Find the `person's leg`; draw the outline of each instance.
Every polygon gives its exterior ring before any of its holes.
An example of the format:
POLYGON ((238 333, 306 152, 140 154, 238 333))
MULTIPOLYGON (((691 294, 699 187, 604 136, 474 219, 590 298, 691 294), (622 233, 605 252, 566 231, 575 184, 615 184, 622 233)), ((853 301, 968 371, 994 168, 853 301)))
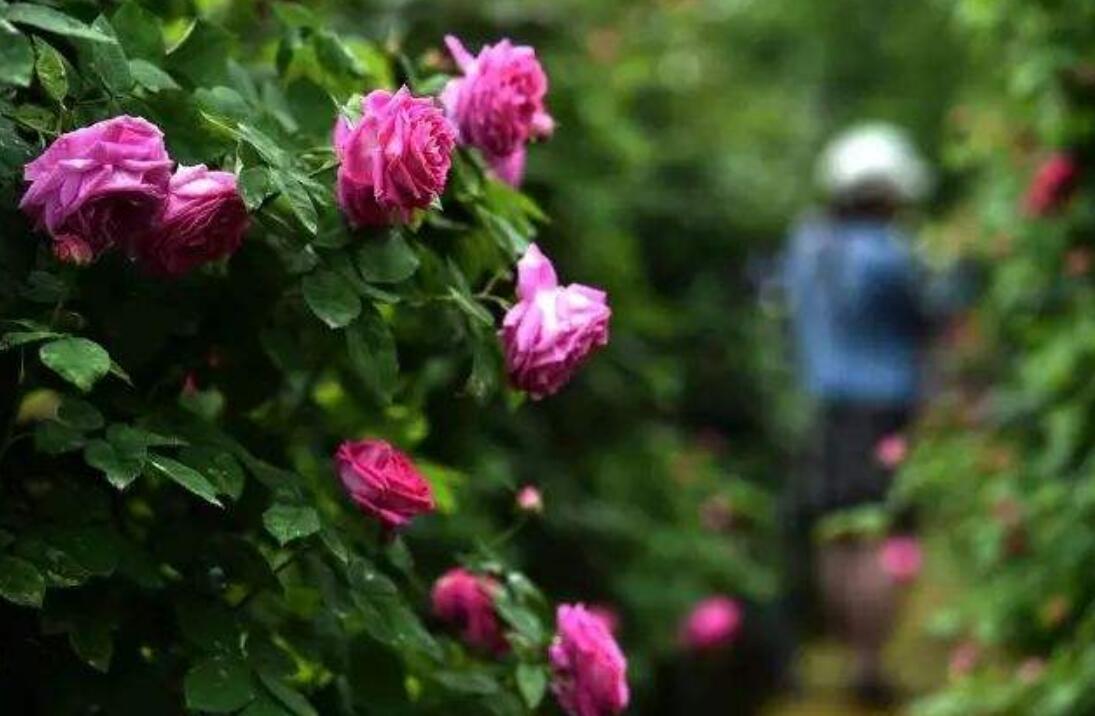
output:
POLYGON ((863 541, 855 544, 849 557, 846 599, 848 612, 847 627, 849 642, 855 653, 857 673, 857 685, 866 690, 877 689, 888 691, 889 687, 883 665, 883 651, 893 629, 897 604, 897 595, 894 580, 883 570, 878 553, 878 546, 875 542, 863 541))

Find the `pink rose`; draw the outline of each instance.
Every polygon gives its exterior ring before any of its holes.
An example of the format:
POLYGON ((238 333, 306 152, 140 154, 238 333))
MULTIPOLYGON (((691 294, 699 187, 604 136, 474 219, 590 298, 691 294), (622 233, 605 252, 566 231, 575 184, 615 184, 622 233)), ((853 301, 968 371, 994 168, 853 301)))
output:
POLYGON ((333 141, 340 163, 337 178, 337 192, 340 205, 352 226, 377 226, 410 221, 414 210, 428 207, 444 190, 451 164, 451 156, 456 140, 455 130, 432 99, 413 97, 405 86, 394 94, 383 90, 374 90, 362 100, 362 116, 356 125, 343 116, 336 122, 333 141))
POLYGON ((540 491, 535 487, 531 485, 526 485, 518 491, 516 501, 518 509, 527 513, 541 513, 543 510, 543 500, 540 491))
POLYGON ((84 264, 115 245, 130 248, 153 228, 164 206, 172 165, 164 145, 162 131, 142 118, 119 116, 65 134, 56 139, 40 156, 25 166, 24 177, 30 184, 19 206, 32 219, 39 230, 45 229, 61 246, 55 247, 55 254, 63 260, 84 264))
POLYGON ((700 601, 686 617, 681 627, 680 638, 682 644, 687 648, 694 651, 705 651, 717 648, 731 642, 740 629, 742 618, 741 609, 737 602, 725 596, 716 596, 700 601))
POLYGON ((609 605, 601 604, 592 604, 587 606, 587 611, 596 618, 601 620, 610 633, 615 636, 618 632, 620 627, 620 617, 617 611, 609 605))
POLYGON ((506 313, 500 334, 503 344, 508 372, 514 385, 537 399, 556 393, 571 379, 581 364, 596 350, 608 343, 608 325, 611 314, 604 292, 581 284, 559 286, 552 263, 532 244, 518 263, 517 303, 506 313))
POLYGON ((500 587, 496 581, 486 576, 478 576, 460 568, 453 568, 436 581, 432 591, 433 609, 438 618, 458 628, 464 641, 471 646, 496 654, 504 653, 509 647, 494 608, 494 595, 500 587))
POLYGON ((603 621, 588 611, 583 605, 563 605, 557 608, 557 631, 548 652, 553 675, 552 689, 560 705, 569 716, 613 716, 622 712, 629 703, 629 690, 626 678, 626 659, 603 621))
POLYGON ((901 583, 909 583, 915 580, 921 571, 923 559, 920 543, 915 537, 905 536, 898 536, 887 539, 882 545, 879 556, 880 562, 884 572, 890 576, 894 581, 901 583))
POLYGON ((513 185, 519 184, 523 173, 525 144, 531 140, 550 136, 554 128, 553 120, 546 110, 544 102, 548 87, 548 81, 532 47, 514 45, 507 39, 483 47, 477 57, 472 57, 459 40, 452 36, 446 36, 446 44, 464 75, 450 81, 440 96, 448 114, 458 128, 461 142, 480 149, 499 178, 513 185))
POLYGON ((149 234, 134 247, 137 259, 151 272, 172 276, 181 276, 197 266, 232 254, 238 249, 249 226, 249 217, 237 187, 237 177, 230 172, 209 171, 204 164, 191 167, 180 166, 170 180, 167 202, 158 230, 149 234))
POLYGON ((904 461, 907 456, 908 450, 908 446, 904 437, 898 434, 894 434, 885 437, 880 440, 876 446, 875 452, 875 456, 879 463, 889 470, 893 470, 900 466, 904 461))
POLYGON ((1028 187, 1024 200, 1024 208, 1027 214, 1033 216, 1045 216, 1051 214, 1070 198, 1079 182, 1081 172, 1079 166, 1070 155, 1058 151, 1045 160, 1037 169, 1028 187))
POLYGON ((420 474, 407 456, 385 441, 377 439, 360 440, 341 443, 335 456, 336 466, 340 478, 349 495, 361 510, 379 520, 386 529, 402 527, 417 515, 431 512, 435 506, 430 485, 420 474))

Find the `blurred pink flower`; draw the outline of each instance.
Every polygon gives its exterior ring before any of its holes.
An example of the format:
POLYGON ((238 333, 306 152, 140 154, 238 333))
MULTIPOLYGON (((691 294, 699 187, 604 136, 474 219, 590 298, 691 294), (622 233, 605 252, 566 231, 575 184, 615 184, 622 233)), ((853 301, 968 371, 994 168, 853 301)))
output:
POLYGON ((918 539, 910 536, 896 536, 888 539, 881 545, 879 557, 882 568, 893 580, 899 583, 910 583, 918 577, 922 567, 922 550, 918 539))
POLYGON ((402 527, 417 515, 433 511, 435 505, 430 485, 421 475, 407 456, 385 441, 377 439, 358 440, 341 443, 335 457, 337 471, 343 485, 350 497, 362 511, 377 519, 387 529, 402 527))
POLYGON ((1019 666, 1016 671, 1016 678, 1023 684, 1028 685, 1038 681, 1044 673, 1046 666, 1045 660, 1039 657, 1031 657, 1024 660, 1019 666))
POLYGON ((432 591, 432 603, 434 612, 438 618, 459 629, 463 640, 471 646, 496 654, 504 653, 509 647, 494 608, 494 595, 500 587, 494 579, 484 576, 479 576, 461 568, 453 568, 437 580, 432 591))
POLYGON ((544 105, 549 83, 532 47, 514 45, 506 38, 494 45, 485 45, 474 58, 456 37, 449 35, 444 39, 463 76, 452 79, 442 92, 441 99, 449 116, 457 126, 461 142, 479 148, 496 174, 505 182, 519 186, 523 173, 526 142, 551 135, 554 123, 544 105))
POLYGON ((534 400, 555 394, 571 379, 581 364, 596 350, 608 343, 608 325, 611 314, 603 291, 579 284, 559 286, 551 261, 533 243, 518 263, 517 303, 505 315, 500 335, 503 345, 508 373, 515 386, 528 392, 534 400))
POLYGON ((907 456, 908 448, 905 438, 899 434, 892 434, 883 438, 876 444, 875 455, 878 462, 888 469, 892 470, 897 468, 904 461, 907 456))
POLYGON ((1080 167, 1071 156, 1063 152, 1055 152, 1040 164, 1031 180, 1024 198, 1024 208, 1027 214, 1033 216, 1046 216, 1058 209, 1070 198, 1078 184, 1081 173, 1080 167))
POLYGON ((742 619, 741 609, 736 601, 724 596, 715 596, 700 601, 687 616, 681 625, 680 636, 681 643, 687 648, 694 651, 707 651, 723 646, 731 642, 740 630, 742 619))
POLYGON ((405 86, 393 94, 384 90, 375 90, 362 99, 362 116, 355 124, 341 116, 335 124, 333 143, 340 162, 337 178, 338 202, 352 226, 379 226, 411 220, 414 210, 428 207, 444 190, 451 165, 451 156, 456 140, 455 129, 432 99, 414 97, 405 86))
POLYGON ((19 206, 34 222, 37 229, 46 231, 60 243, 54 253, 63 261, 86 263, 123 240, 128 246, 153 231, 164 206, 172 165, 159 128, 144 119, 122 115, 61 135, 39 156, 24 167, 24 177, 30 184, 19 206))
POLYGON ((589 612, 583 605, 564 605, 557 608, 557 631, 549 650, 549 659, 553 674, 552 689, 562 709, 570 716, 614 716, 623 712, 629 701, 629 690, 626 677, 626 659, 603 621, 589 612))
POLYGON ((706 529, 715 532, 729 531, 734 525, 734 510, 730 499, 724 495, 713 495, 702 502, 699 508, 699 517, 701 525, 706 529))
POLYGON ((171 177, 166 205, 159 227, 134 245, 135 258, 150 272, 170 276, 179 276, 202 264, 233 254, 241 244, 250 222, 244 202, 237 189, 237 177, 230 172, 208 170, 204 164, 188 167, 180 166, 171 177))
POLYGON ((620 617, 616 610, 610 606, 602 604, 592 604, 587 606, 587 611, 596 618, 600 619, 611 634, 617 635, 620 625, 620 617))
POLYGON ((963 642, 955 647, 951 652, 949 660, 948 673, 951 679, 957 680, 970 674, 978 665, 981 655, 980 647, 975 642, 963 642))
POLYGON ((516 497, 516 502, 519 509, 524 512, 531 513, 541 513, 543 510, 543 502, 541 492, 534 486, 530 485, 526 485, 519 490, 516 497))

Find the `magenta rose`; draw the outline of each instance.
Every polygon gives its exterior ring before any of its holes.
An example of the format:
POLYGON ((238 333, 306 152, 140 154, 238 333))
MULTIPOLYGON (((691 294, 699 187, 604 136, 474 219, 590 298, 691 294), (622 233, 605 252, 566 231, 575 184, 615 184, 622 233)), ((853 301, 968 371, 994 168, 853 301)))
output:
POLYGON ((473 57, 456 37, 446 36, 446 43, 463 75, 452 80, 446 85, 441 98, 448 114, 457 125, 462 143, 479 148, 499 177, 510 184, 519 185, 523 172, 526 144, 531 140, 550 136, 554 128, 553 120, 546 110, 544 101, 548 88, 548 81, 532 47, 513 45, 508 39, 483 47, 478 56, 473 57))
POLYGON ((1035 172, 1024 198, 1024 208, 1030 216, 1043 216, 1051 214, 1058 209, 1071 197, 1079 183, 1081 173, 1079 164, 1069 155, 1059 151, 1046 159, 1035 172))
POLYGON ((718 648, 731 642, 739 632, 742 620, 741 608, 736 601, 724 596, 715 596, 700 601, 687 616, 682 624, 680 635, 681 643, 687 648, 694 651, 706 651, 718 648))
POLYGON ((509 647, 494 608, 494 595, 501 586, 494 580, 485 576, 479 576, 460 568, 453 568, 437 580, 432 591, 433 610, 438 618, 458 629, 464 641, 471 646, 495 654, 505 653, 509 647))
POLYGON ((921 570, 923 562, 922 550, 918 539, 910 536, 895 536, 886 540, 881 547, 879 557, 883 571, 896 582, 906 584, 915 581, 921 570))
POLYGON ((376 438, 357 441, 346 441, 338 448, 335 458, 338 474, 349 496, 363 512, 375 518, 388 530, 404 526, 415 516, 433 511, 435 505, 430 485, 421 475, 407 456, 385 441, 376 438))
POLYGON ((517 303, 505 315, 500 335, 503 344, 508 372, 514 385, 537 399, 556 393, 569 381, 582 363, 597 349, 607 344, 610 314, 605 292, 579 284, 559 286, 552 263, 532 244, 518 263, 517 303))
POLYGON ((626 659, 603 620, 581 605, 560 605, 557 610, 557 631, 549 650, 549 659, 552 671, 552 689, 560 705, 569 716, 613 716, 622 712, 629 703, 629 690, 626 678, 626 659))
POLYGON ((457 138, 453 126, 432 99, 413 97, 405 86, 394 94, 383 90, 373 91, 362 100, 362 117, 355 123, 344 117, 339 117, 334 130, 334 146, 340 162, 337 178, 337 194, 341 208, 353 226, 379 226, 410 221, 414 210, 428 207, 444 190, 451 164, 451 155, 457 138))
POLYGON ((140 241, 133 249, 137 260, 152 273, 179 277, 197 266, 232 254, 238 249, 249 226, 249 219, 245 205, 238 191, 236 176, 229 172, 208 170, 204 164, 190 167, 180 166, 170 180, 167 202, 158 229, 140 241))
POLYGON ((47 231, 57 243, 53 252, 62 260, 85 264, 115 246, 131 247, 154 229, 165 203, 172 165, 164 145, 162 131, 142 118, 119 116, 65 134, 56 139, 40 156, 25 166, 24 177, 30 184, 19 206, 34 221, 36 228, 47 231))

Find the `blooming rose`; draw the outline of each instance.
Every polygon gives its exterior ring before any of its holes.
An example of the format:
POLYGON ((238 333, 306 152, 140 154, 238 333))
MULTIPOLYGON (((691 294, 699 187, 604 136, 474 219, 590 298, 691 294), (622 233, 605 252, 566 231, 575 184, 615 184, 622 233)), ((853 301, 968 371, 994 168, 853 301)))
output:
POLYGON ((606 604, 590 604, 586 608, 589 613, 596 618, 600 619, 611 634, 616 635, 619 630, 621 622, 620 616, 616 610, 611 606, 606 604))
POLYGON ((383 90, 373 91, 362 100, 362 116, 355 124, 343 116, 336 122, 333 141, 340 163, 337 178, 337 192, 339 204, 353 226, 377 226, 409 221, 414 210, 427 207, 443 192, 451 165, 451 156, 456 140, 455 130, 432 99, 413 97, 405 86, 394 94, 383 90))
POLYGON ((346 441, 338 448, 335 459, 339 476, 350 497, 362 511, 376 518, 387 529, 397 528, 405 525, 415 516, 433 511, 435 505, 430 486, 420 474, 407 456, 385 441, 376 438, 357 441, 346 441))
POLYGON ((559 286, 552 263, 532 244, 518 263, 517 303, 506 313, 500 333, 504 348, 508 372, 514 385, 529 392, 535 400, 556 393, 569 381, 582 363, 598 348, 608 344, 608 324, 611 314, 604 292, 581 284, 559 286))
POLYGON ((167 203, 158 230, 149 234, 133 248, 137 259, 152 272, 173 276, 182 275, 198 265, 230 255, 239 248, 249 224, 246 208, 237 188, 237 177, 230 172, 209 171, 204 164, 190 167, 179 167, 171 178, 167 203))
POLYGON ((680 635, 681 642, 686 648, 697 651, 711 650, 728 643, 738 634, 742 620, 741 609, 737 602, 725 596, 715 596, 703 600, 696 605, 682 623, 680 635))
POLYGON ((509 647, 494 609, 494 595, 500 587, 495 580, 485 576, 478 576, 460 568, 453 568, 436 581, 432 591, 433 609, 438 618, 458 628, 465 642, 472 646, 496 654, 505 652, 509 647))
POLYGON ((19 206, 35 222, 36 228, 46 230, 56 241, 55 253, 61 260, 84 264, 115 245, 131 246, 152 230, 163 208, 171 173, 172 162, 165 149, 162 131, 142 118, 119 116, 65 134, 56 139, 41 155, 24 167, 24 177, 30 184, 19 206))
POLYGON ((883 569, 894 581, 901 583, 908 583, 914 581, 921 571, 923 559, 919 541, 915 537, 905 536, 898 536, 887 539, 882 545, 879 556, 880 562, 883 569))
POLYGON ((553 674, 552 689, 564 711, 571 716, 611 716, 621 713, 628 705, 629 691, 626 679, 626 659, 602 619, 592 614, 583 605, 559 605, 557 612, 557 632, 549 649, 549 658, 553 674))
POLYGON ((1024 208, 1030 216, 1045 216, 1057 209, 1070 197, 1078 184, 1080 176, 1080 167, 1072 157, 1065 153, 1059 152, 1052 155, 1039 166, 1032 179, 1024 198, 1024 208))
POLYGON ((519 184, 523 173, 525 144, 531 140, 550 136, 554 128, 553 120, 546 110, 544 102, 548 87, 547 78, 532 47, 515 46, 507 38, 494 45, 485 45, 477 57, 473 57, 456 37, 446 36, 446 44, 464 75, 449 81, 441 96, 446 111, 458 127, 461 142, 479 148, 500 178, 513 185, 519 184))
POLYGON ((519 490, 516 497, 517 506, 521 511, 529 513, 539 513, 543 511, 543 500, 540 491, 535 487, 531 485, 526 485, 519 490))

